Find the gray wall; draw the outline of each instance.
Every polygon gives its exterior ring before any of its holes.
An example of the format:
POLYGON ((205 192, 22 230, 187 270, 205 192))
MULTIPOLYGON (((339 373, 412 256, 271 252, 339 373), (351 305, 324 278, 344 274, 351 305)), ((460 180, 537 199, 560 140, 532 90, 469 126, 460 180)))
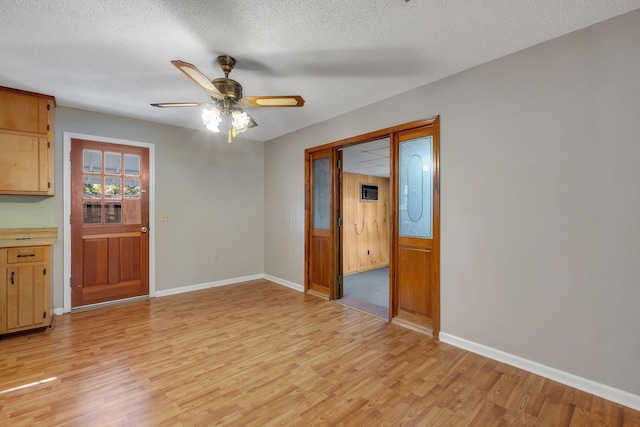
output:
POLYGON ((151 143, 156 147, 156 291, 263 273, 264 143, 237 138, 232 144, 228 144, 225 137, 205 131, 198 131, 58 106, 55 119, 55 177, 56 193, 55 197, 0 196, 0 227, 35 227, 58 226, 59 237, 54 249, 54 267, 53 286, 54 308, 63 307, 63 166, 62 162, 63 132, 69 132, 151 143), (159 222, 161 213, 170 213, 170 222, 159 222), (219 262, 213 263, 214 254, 219 255, 219 262))
POLYGON ((265 154, 265 274, 303 284, 304 238, 304 149, 417 119, 441 115, 441 293, 442 331, 463 338, 636 394, 640 394, 640 338, 640 88, 640 11, 636 11, 480 66, 451 77, 269 142, 265 154))

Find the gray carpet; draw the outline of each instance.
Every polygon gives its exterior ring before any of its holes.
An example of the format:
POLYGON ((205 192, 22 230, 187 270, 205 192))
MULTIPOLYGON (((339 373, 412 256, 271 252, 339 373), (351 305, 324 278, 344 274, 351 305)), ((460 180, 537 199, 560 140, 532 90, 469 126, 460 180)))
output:
POLYGON ((381 268, 360 273, 348 275, 343 278, 343 282, 344 298, 338 301, 346 305, 384 318, 388 318, 389 288, 389 267, 381 268))

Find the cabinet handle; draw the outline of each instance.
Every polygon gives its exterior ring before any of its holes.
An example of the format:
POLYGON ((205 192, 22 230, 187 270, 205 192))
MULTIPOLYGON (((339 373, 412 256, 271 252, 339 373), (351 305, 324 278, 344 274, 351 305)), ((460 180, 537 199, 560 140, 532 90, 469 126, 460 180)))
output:
POLYGON ((18 258, 25 257, 33 257, 36 255, 32 253, 33 254, 18 254, 17 256, 18 258))
POLYGON ((15 272, 11 272, 10 281, 11 284, 15 284, 15 272))

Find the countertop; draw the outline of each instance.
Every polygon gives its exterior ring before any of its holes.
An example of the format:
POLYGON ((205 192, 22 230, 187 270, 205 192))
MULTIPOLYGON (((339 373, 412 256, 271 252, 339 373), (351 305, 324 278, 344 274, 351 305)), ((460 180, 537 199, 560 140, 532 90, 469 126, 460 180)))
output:
POLYGON ((38 246, 46 246, 53 245, 57 238, 58 227, 42 227, 40 228, 0 228, 0 248, 11 247, 38 246))

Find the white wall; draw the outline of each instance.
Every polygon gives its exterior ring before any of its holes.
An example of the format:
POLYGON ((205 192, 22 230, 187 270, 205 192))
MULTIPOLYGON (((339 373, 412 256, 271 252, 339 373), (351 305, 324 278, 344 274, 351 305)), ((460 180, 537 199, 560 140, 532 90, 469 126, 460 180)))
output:
POLYGON ((31 227, 58 226, 58 240, 54 248, 54 267, 53 286, 54 308, 63 307, 63 205, 62 164, 63 132, 69 132, 144 142, 155 144, 156 163, 156 290, 158 291, 263 273, 264 143, 237 138, 232 144, 228 144, 225 137, 205 131, 198 131, 58 106, 56 110, 55 125, 55 175, 56 193, 55 197, 0 196, 0 227, 31 227), (161 222, 159 216, 163 213, 170 213, 170 222, 161 222), (214 264, 213 257, 216 253, 220 260, 214 264))
POLYGON ((454 76, 269 142, 265 154, 265 274, 300 284, 304 281, 304 149, 417 119, 441 115, 441 307, 443 332, 635 394, 640 394, 640 242, 640 11, 636 11, 480 66, 454 76))

